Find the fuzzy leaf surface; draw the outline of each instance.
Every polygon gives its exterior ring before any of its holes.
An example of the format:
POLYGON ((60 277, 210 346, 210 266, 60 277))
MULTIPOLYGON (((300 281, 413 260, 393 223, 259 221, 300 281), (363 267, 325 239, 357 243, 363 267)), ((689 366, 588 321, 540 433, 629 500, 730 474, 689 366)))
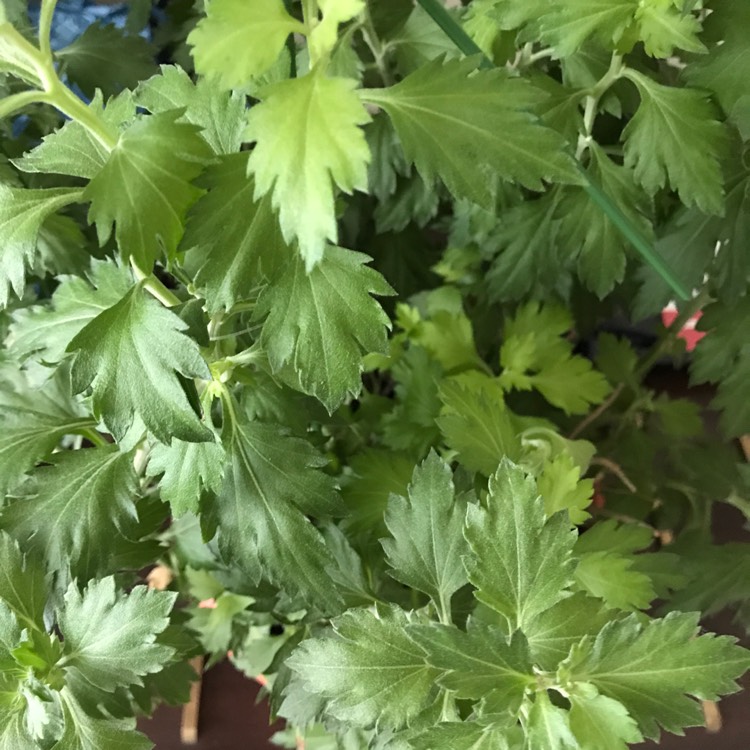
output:
POLYGON ((490 479, 487 507, 469 505, 465 533, 473 554, 466 561, 470 581, 477 588, 476 597, 506 618, 510 632, 520 628, 563 598, 565 590, 571 582, 572 566, 571 552, 575 538, 563 513, 559 513, 547 521, 543 503, 533 479, 507 459, 503 459, 497 471, 490 479))
POLYGON ((387 330, 390 326, 389 319, 372 295, 391 295, 393 290, 379 273, 365 265, 369 257, 345 249, 329 246, 321 260, 311 271, 306 272, 304 262, 298 257, 288 263, 283 273, 264 290, 257 304, 257 316, 267 315, 261 334, 261 343, 268 355, 271 367, 277 371, 289 364, 295 374, 290 384, 317 398, 332 412, 349 396, 356 397, 361 390, 362 355, 371 352, 384 353, 387 349, 387 330))
POLYGON ((201 424, 190 403, 178 376, 210 379, 208 368, 199 353, 197 344, 183 333, 188 327, 180 318, 146 295, 139 283, 132 288, 123 299, 97 316, 76 335, 68 346, 68 351, 77 352, 71 371, 74 392, 80 392, 92 386, 94 408, 119 442, 133 427, 135 416, 162 442, 169 443, 172 438, 198 442, 210 439, 211 433, 201 424))
POLYGON ((382 107, 390 116, 407 156, 427 181, 439 176, 456 198, 465 197, 488 208, 492 207, 494 175, 516 181, 532 189, 541 190, 543 181, 578 182, 579 178, 569 156, 564 153, 564 139, 555 132, 542 126, 528 110, 539 100, 539 92, 518 79, 509 79, 500 71, 475 71, 475 62, 470 59, 447 61, 439 59, 424 66, 397 84, 386 89, 368 90, 362 94, 364 98, 382 107))
POLYGON ((384 520, 393 538, 381 540, 391 569, 390 574, 399 581, 430 596, 437 606, 448 612, 451 596, 468 581, 462 563, 462 558, 469 550, 462 534, 466 506, 456 498, 450 468, 432 450, 423 463, 415 469, 407 497, 391 495, 384 520))

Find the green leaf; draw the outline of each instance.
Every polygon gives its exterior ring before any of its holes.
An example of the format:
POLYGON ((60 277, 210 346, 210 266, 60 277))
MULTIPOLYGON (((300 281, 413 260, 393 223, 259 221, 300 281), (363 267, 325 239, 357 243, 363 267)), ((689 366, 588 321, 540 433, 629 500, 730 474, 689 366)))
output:
POLYGON ((256 201, 254 197, 255 183, 246 173, 248 154, 242 153, 227 157, 207 170, 201 182, 209 190, 191 209, 181 247, 187 250, 186 265, 189 270, 195 269, 194 283, 205 294, 208 312, 212 314, 252 297, 263 277, 272 275, 289 258, 289 251, 284 241, 268 194, 256 201))
POLYGON ((408 616, 396 607, 374 613, 367 610, 350 610, 332 622, 337 637, 304 640, 286 664, 302 679, 307 690, 325 699, 327 714, 338 720, 365 727, 377 724, 384 727, 399 728, 408 722, 427 706, 433 696, 436 671, 425 663, 423 651, 407 636, 408 616))
POLYGON ((132 259, 143 271, 150 271, 162 247, 169 258, 174 254, 182 234, 185 213, 201 192, 190 183, 201 172, 203 164, 210 156, 210 150, 196 126, 179 121, 182 112, 170 111, 137 120, 122 134, 104 166, 93 178, 84 192, 84 198, 90 201, 89 222, 96 224, 100 245, 109 239, 114 224, 117 243, 124 260, 132 259))
POLYGON ((318 0, 317 4, 323 17, 314 27, 308 38, 308 42, 311 60, 320 60, 330 53, 336 44, 339 24, 349 21, 362 12, 365 7, 365 0, 318 0))
POLYGON ((63 710, 65 722, 63 735, 57 743, 52 746, 52 750, 103 750, 149 750, 154 745, 144 735, 136 731, 135 719, 104 719, 94 718, 86 713, 66 688, 63 692, 63 710))
POLYGON ((535 681, 525 638, 517 633, 509 643, 503 631, 498 628, 474 623, 464 632, 453 626, 433 624, 429 625, 411 625, 408 630, 409 635, 425 652, 427 662, 439 672, 438 683, 461 699, 483 699, 486 705, 512 710, 520 707, 524 693, 535 681))
POLYGON ((241 88, 272 66, 281 52, 287 37, 293 33, 304 33, 306 27, 287 13, 282 0, 258 0, 248 3, 243 0, 214 0, 206 6, 206 15, 188 37, 188 42, 191 46, 197 72, 210 77, 224 89, 241 88))
MULTIPOLYGON (((559 205, 559 213, 562 218, 559 238, 564 255, 577 259, 578 273, 585 285, 601 298, 610 292, 615 285, 623 280, 629 244, 598 205, 594 204, 586 190, 578 188, 569 188, 559 205)), ((615 164, 595 143, 590 146, 591 161, 589 171, 593 178, 617 205, 633 226, 637 227, 643 236, 652 239, 653 231, 648 216, 651 210, 648 199, 635 183, 632 170, 615 164)))
POLYGON ((440 609, 442 616, 450 613, 450 602, 452 595, 468 581, 461 561, 468 548, 462 532, 466 506, 456 498, 450 467, 431 451, 425 461, 415 469, 408 493, 408 498, 392 495, 389 501, 385 521, 392 538, 381 540, 393 577, 403 583, 427 594, 440 609))
POLYGON ((451 750, 508 750, 509 746, 506 738, 508 731, 507 725, 500 723, 486 723, 475 720, 469 720, 458 722, 442 722, 427 730, 409 738, 409 746, 415 750, 435 750, 439 748, 451 748, 451 750))
POLYGON ((41 627, 43 623, 44 610, 47 597, 47 584, 44 571, 35 558, 23 554, 16 540, 6 533, 0 531, 0 600, 11 609, 17 618, 26 624, 41 627))
POLYGON ((170 445, 158 444, 153 447, 149 455, 147 475, 152 477, 163 475, 159 482, 159 492, 162 499, 170 504, 172 513, 176 518, 186 513, 199 514, 202 492, 216 493, 221 489, 224 467, 224 450, 219 442, 206 442, 196 443, 173 439, 170 445))
POLYGON ((620 702, 637 722, 644 736, 651 739, 658 738, 660 725, 669 732, 681 733, 684 727, 702 725, 703 719, 699 704, 687 696, 705 700, 716 700, 720 695, 734 692, 739 688, 734 680, 746 671, 750 663, 747 651, 735 645, 735 639, 727 636, 698 635, 698 613, 671 613, 664 618, 642 624, 638 614, 606 625, 595 640, 587 638, 573 648, 562 669, 566 679, 592 683, 601 694, 620 702))
POLYGON ((536 478, 539 491, 544 500, 545 510, 548 517, 562 510, 567 510, 571 523, 575 525, 582 524, 590 515, 585 509, 591 505, 594 489, 593 480, 580 478, 581 472, 580 468, 569 454, 562 453, 545 464, 542 473, 536 478))
POLYGON ((648 0, 648 2, 640 3, 635 15, 639 29, 639 37, 643 42, 647 54, 657 58, 669 58, 676 49, 696 53, 708 52, 705 46, 697 37, 701 30, 701 22, 689 12, 681 12, 672 0, 648 0))
POLYGON ((603 695, 599 695, 591 686, 578 685, 575 693, 570 695, 571 705, 569 719, 570 727, 581 750, 600 750, 605 747, 609 750, 628 750, 628 743, 637 743, 643 739, 635 721, 631 718, 622 704, 603 695))
POLYGON ((586 635, 596 635, 603 626, 612 619, 612 612, 605 609, 602 603, 580 592, 561 600, 534 618, 528 621, 524 628, 534 662, 547 670, 553 670, 568 654, 572 646, 576 644, 586 635))
MULTIPOLYGON (((105 146, 80 123, 74 120, 69 120, 59 129, 44 137, 41 143, 21 158, 13 161, 14 165, 24 172, 61 174, 88 179, 94 178, 106 164, 109 154, 105 146)), ((136 106, 130 91, 125 91, 120 95, 109 100, 105 108, 101 94, 97 93, 89 105, 90 115, 100 120, 105 129, 109 129, 115 138, 123 126, 132 122, 136 113, 136 106)))
POLYGON ((441 438, 436 419, 442 406, 438 391, 443 372, 441 366, 421 346, 410 346, 399 360, 393 365, 391 373, 395 382, 396 405, 382 419, 384 441, 390 448, 406 451, 415 456, 422 456, 441 438))
POLYGON ((587 40, 592 39, 607 49, 614 49, 630 25, 638 8, 638 0, 556 0, 554 10, 543 15, 540 24, 540 32, 544 41, 554 46, 557 57, 568 57, 577 51, 587 40))
POLYGON ((721 423, 722 430, 729 436, 738 436, 750 432, 750 405, 744 391, 746 378, 750 370, 750 351, 747 346, 747 327, 750 323, 750 297, 745 296, 734 305, 716 302, 707 307, 700 322, 699 328, 710 333, 696 348, 691 367, 691 379, 693 383, 718 382, 719 386, 714 404, 722 410, 721 423))
POLYGON ((188 326, 171 312, 146 295, 138 283, 118 303, 101 313, 84 327, 68 345, 68 351, 77 352, 72 368, 73 390, 79 393, 90 386, 93 391, 93 406, 117 440, 121 441, 130 431, 141 433, 140 421, 162 442, 169 443, 173 437, 188 441, 203 441, 211 438, 211 432, 198 420, 178 376, 210 378, 210 373, 199 353, 197 345, 183 333, 188 326))
POLYGON ((405 496, 412 476, 414 465, 411 459, 393 451, 369 449, 354 455, 350 463, 353 475, 347 484, 343 486, 342 494, 347 510, 347 516, 344 520, 345 527, 353 533, 359 533, 374 530, 381 536, 387 532, 383 519, 390 494, 405 496))
POLYGON ((563 598, 572 577, 571 552, 575 537, 564 514, 560 513, 547 520, 542 499, 539 495, 533 479, 507 459, 503 459, 497 471, 490 479, 487 507, 469 505, 465 533, 473 554, 465 560, 470 582, 477 588, 476 597, 507 619, 509 633, 520 628, 563 598))
POLYGON ((440 396, 444 406, 437 423, 448 445, 459 454, 462 463, 467 469, 489 475, 493 473, 502 459, 507 456, 511 460, 519 460, 521 451, 520 431, 510 410, 505 406, 502 391, 494 380, 481 376, 471 376, 467 374, 444 381, 440 388, 440 396))
POLYGON ((626 610, 635 609, 647 609, 651 601, 656 598, 656 593, 648 576, 634 569, 634 561, 614 552, 601 551, 582 555, 579 559, 575 572, 576 582, 592 596, 603 599, 606 605, 613 608, 626 610))
POLYGON ((102 572, 111 556, 113 541, 120 536, 127 536, 137 518, 133 497, 137 487, 132 455, 121 452, 114 446, 61 452, 47 459, 52 465, 39 468, 33 473, 33 481, 24 495, 5 506, 0 515, 0 524, 22 543, 23 547, 45 559, 49 570, 64 571, 69 565, 74 576, 85 580, 102 572))
POLYGON ((499 381, 504 388, 515 388, 525 390, 535 388, 551 403, 569 414, 585 414, 593 404, 602 402, 611 389, 601 373, 595 371, 589 359, 573 354, 572 343, 560 337, 573 325, 569 315, 564 309, 555 305, 542 305, 532 302, 517 309, 514 317, 505 321, 504 340, 500 354, 500 361, 503 368, 499 381))
POLYGON ((260 340, 275 373, 288 366, 293 369, 293 375, 283 378, 292 386, 319 399, 331 413, 349 397, 357 397, 361 390, 362 355, 371 352, 384 353, 387 349, 387 329, 391 326, 388 317, 371 295, 388 295, 394 292, 381 275, 365 265, 369 257, 329 245, 319 263, 308 273, 301 258, 296 258, 286 265, 286 269, 262 293, 256 308, 257 317, 266 316, 260 340))
POLYGON ((228 592, 223 592, 216 600, 216 606, 197 609, 191 613, 190 626, 199 633, 200 642, 207 651, 213 654, 221 654, 222 658, 224 654, 230 646, 232 635, 232 625, 234 616, 246 610, 255 600, 250 597, 242 596, 228 592))
POLYGON ((200 79, 195 84, 181 67, 162 65, 159 74, 143 81, 146 76, 139 77, 140 83, 136 92, 136 102, 154 114, 180 109, 184 111, 181 120, 202 128, 200 134, 216 155, 233 154, 240 150, 246 121, 245 99, 237 92, 226 93, 220 90, 209 79, 200 79))
POLYGON ((259 561, 264 576, 290 593, 296 594, 325 612, 341 611, 340 596, 331 586, 326 570, 334 561, 320 534, 308 519, 307 515, 325 516, 337 513, 340 507, 332 479, 316 469, 326 463, 305 440, 283 436, 277 427, 239 418, 229 401, 224 401, 230 413, 222 440, 229 459, 221 491, 208 512, 221 530, 219 544, 224 556, 256 579, 260 576, 259 561))
POLYGON ((0 251, 0 306, 7 306, 11 289, 19 297, 23 297, 26 280, 26 269, 33 267, 40 231, 45 220, 58 210, 70 204, 81 200, 81 190, 70 188, 28 189, 12 187, 0 182, 0 243, 2 247, 0 251))
POLYGON ((140 683, 144 675, 158 672, 174 653, 170 647, 156 643, 156 636, 166 628, 169 622, 168 617, 176 597, 175 593, 158 591, 137 585, 128 595, 116 592, 114 578, 110 576, 96 581, 91 581, 81 594, 75 584, 71 584, 64 597, 65 607, 58 612, 58 622, 64 637, 64 662, 66 673, 66 684, 77 699, 86 698, 93 691, 113 692, 117 688, 140 683))
POLYGON ((37 390, 20 383, 15 384, 15 391, 0 393, 0 404, 2 408, 0 439, 0 492, 3 496, 17 485, 22 476, 51 453, 58 445, 63 437, 95 426, 94 421, 81 415, 77 409, 69 403, 69 387, 61 388, 59 380, 52 380, 37 390))
POLYGON ((144 37, 137 35, 128 35, 113 25, 104 25, 98 22, 87 26, 81 35, 70 44, 54 53, 61 62, 64 72, 90 99, 98 89, 107 97, 117 93, 124 88, 133 88, 142 80, 153 74, 155 66, 154 61, 155 52, 150 44, 144 37))
POLYGON ((691 85, 713 91, 726 114, 732 113, 740 100, 748 94, 746 82, 750 77, 750 51, 744 31, 750 23, 750 7, 742 0, 724 0, 711 8, 711 14, 706 17, 704 24, 704 38, 711 43, 708 55, 699 59, 691 60, 684 71, 685 78, 691 85))
POLYGON ((535 696, 534 701, 528 713, 528 718, 525 726, 526 738, 525 750, 578 750, 578 744, 571 731, 568 712, 552 704, 546 691, 538 691, 535 696))
POLYGON ((625 166, 634 169, 635 179, 652 195, 667 185, 676 190, 685 205, 696 206, 706 213, 719 214, 724 212, 723 183, 720 162, 726 143, 725 129, 717 120, 714 109, 705 93, 697 90, 667 87, 630 68, 625 74, 637 85, 641 98, 640 106, 623 131, 625 166))
POLYGON ((370 152, 361 126, 371 119, 355 92, 355 81, 342 78, 327 78, 317 69, 305 76, 270 85, 259 92, 262 101, 250 110, 246 139, 256 143, 248 163, 248 171, 255 177, 256 199, 272 191, 274 209, 278 210, 282 231, 287 242, 297 239, 308 272, 322 259, 327 239, 335 244, 338 238, 334 200, 334 185, 347 192, 367 189, 367 166, 370 160, 370 152))
POLYGON ((22 360, 33 355, 35 359, 49 363, 59 362, 65 355, 67 345, 81 329, 103 311, 115 304, 125 296, 133 284, 132 274, 127 270, 107 261, 93 260, 87 279, 74 276, 63 276, 51 299, 51 306, 41 305, 20 309, 14 312, 9 345, 12 352, 22 360))
POLYGON ((564 138, 540 124, 528 110, 538 100, 539 92, 520 79, 510 79, 500 70, 475 72, 476 60, 469 59, 448 61, 439 59, 424 66, 397 84, 386 89, 369 89, 362 96, 386 110, 392 120, 408 159, 413 162, 427 182, 439 176, 454 196, 467 198, 488 208, 493 207, 495 174, 537 190, 542 190, 542 181, 579 182, 579 177, 570 156, 564 153, 564 138))

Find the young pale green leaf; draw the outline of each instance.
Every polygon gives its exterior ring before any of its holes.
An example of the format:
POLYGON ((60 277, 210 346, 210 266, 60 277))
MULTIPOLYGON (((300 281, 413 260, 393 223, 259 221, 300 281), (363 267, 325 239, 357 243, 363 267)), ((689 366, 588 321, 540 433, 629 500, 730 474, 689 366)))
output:
POLYGON ((521 703, 524 693, 535 681, 525 637, 518 632, 509 643, 502 629, 473 623, 466 632, 452 626, 435 624, 427 625, 413 625, 408 628, 408 635, 425 651, 427 663, 439 671, 438 681, 442 687, 455 693, 457 698, 483 700, 485 706, 505 710, 517 710, 521 703))
POLYGON ((633 169, 636 180, 652 195, 667 184, 677 192, 685 205, 696 206, 706 213, 719 214, 724 212, 723 183, 720 162, 726 143, 726 132, 706 94, 698 90, 669 87, 656 82, 642 73, 629 69, 625 74, 637 85, 641 98, 641 104, 623 132, 625 159, 625 166, 633 169))
POLYGON ((233 618, 238 614, 246 610, 255 600, 250 597, 239 595, 224 591, 216 600, 216 606, 211 608, 199 608, 191 613, 190 626, 198 632, 200 641, 204 648, 211 653, 225 653, 230 646, 232 635, 232 626, 233 618))
POLYGON ((425 662, 424 653, 407 635, 408 617, 403 611, 393 607, 385 611, 350 610, 332 622, 337 637, 309 639, 302 643, 286 663, 302 679, 307 690, 324 698, 326 713, 333 718, 363 727, 378 726, 398 729, 406 724, 425 708, 434 696, 436 671, 425 662))
POLYGON ((249 153, 242 153, 225 157, 219 164, 209 167, 201 182, 209 189, 191 209, 181 247, 187 250, 186 267, 190 270, 195 269, 194 283, 205 294, 208 312, 212 314, 251 297, 264 278, 273 274, 289 257, 290 252, 282 236, 269 194, 257 200, 254 196, 255 183, 246 173, 249 153))
POLYGON ((656 593, 648 576, 634 569, 634 560, 614 552, 606 551, 599 551, 581 555, 575 571, 575 579, 578 585, 592 596, 603 600, 608 607, 625 610, 640 609, 647 609, 649 605, 656 597, 656 593))
POLYGON ((386 89, 373 89, 363 92, 363 98, 383 108, 391 118, 407 155, 428 182, 438 175, 455 197, 465 197, 488 208, 494 205, 495 175, 518 182, 532 189, 541 190, 543 179, 575 183, 581 181, 571 157, 564 151, 565 143, 563 137, 541 125, 528 110, 543 94, 520 79, 510 79, 500 70, 475 72, 476 61, 471 59, 447 61, 439 59, 419 69, 399 83, 386 89))
POLYGON ((184 109, 182 120, 201 128, 200 134, 216 155, 233 154, 240 150, 246 121, 246 110, 244 98, 237 92, 225 92, 218 88, 208 79, 199 79, 195 84, 181 67, 162 65, 159 74, 141 82, 135 94, 135 101, 155 115, 171 110, 184 109))
POLYGON ((243 88, 255 77, 267 71, 277 59, 288 36, 293 33, 305 33, 305 26, 287 13, 282 0, 254 0, 250 3, 243 0, 214 0, 206 6, 206 17, 202 19, 188 37, 197 72, 213 79, 224 89, 243 88))
POLYGON ((81 200, 81 191, 72 188, 29 189, 18 188, 0 182, 0 306, 7 306, 11 289, 19 297, 23 296, 26 279, 26 270, 33 265, 41 228, 46 219, 60 209, 70 204, 81 200))
POLYGON ((51 299, 51 305, 38 305, 14 311, 10 331, 9 348, 21 361, 31 356, 40 361, 53 364, 63 359, 67 345, 84 326, 102 312, 115 304, 125 296, 133 284, 132 274, 127 270, 107 261, 93 260, 88 279, 72 276, 63 276, 51 299))
POLYGON ((319 263, 307 273, 301 257, 293 259, 279 277, 266 287, 258 301, 256 316, 267 316, 261 334, 261 344, 267 353, 272 369, 277 372, 290 365, 294 374, 284 378, 294 387, 319 399, 331 413, 348 398, 358 396, 361 390, 362 354, 373 352, 384 353, 387 349, 387 330, 390 326, 389 319, 372 295, 389 295, 394 292, 381 275, 365 265, 369 257, 345 249, 329 246, 319 263))
POLYGON ((117 93, 124 88, 132 88, 155 72, 154 51, 151 45, 144 37, 137 35, 128 35, 114 25, 104 25, 99 22, 86 27, 82 34, 70 44, 55 53, 69 79, 79 87, 87 97, 92 98, 98 89, 107 97, 117 93))
POLYGON ((637 722, 644 737, 658 739, 660 725, 668 731, 680 734, 685 727, 701 725, 703 721, 700 705, 687 696, 715 701, 720 695, 735 692, 738 688, 735 679, 745 672, 750 664, 749 652, 735 645, 735 639, 727 636, 698 635, 698 613, 673 613, 643 625, 639 615, 634 614, 625 619, 608 623, 595 639, 585 639, 571 650, 571 654, 561 668, 563 678, 575 683, 591 682, 601 694, 620 702, 637 722))
POLYGON ((316 470, 326 463, 304 440, 284 436, 275 426, 254 422, 230 410, 223 439, 228 458, 222 489, 209 510, 210 517, 221 529, 219 544, 224 556, 237 564, 250 575, 257 577, 261 573, 258 563, 262 563, 264 576, 287 591, 298 595, 325 612, 341 611, 341 599, 331 584, 326 570, 335 563, 320 534, 306 515, 324 516, 339 513, 340 504, 332 478, 316 470))
POLYGON ((43 627, 43 617, 47 594, 47 584, 44 571, 35 558, 22 553, 16 540, 4 532, 0 532, 0 600, 12 611, 19 622, 39 628, 43 627))
POLYGON ((565 596, 565 590, 572 581, 573 567, 571 553, 575 538, 565 514, 559 513, 547 521, 542 498, 538 494, 534 480, 506 458, 490 479, 487 507, 469 505, 465 533, 472 551, 466 562, 469 579, 477 589, 476 597, 506 618, 509 633, 521 628, 565 596))
POLYGON ((65 605, 58 613, 58 622, 64 638, 64 661, 66 672, 66 684, 77 699, 87 698, 91 691, 113 692, 117 688, 140 683, 143 676, 160 670, 174 652, 171 648, 156 642, 156 637, 169 625, 169 616, 176 597, 176 593, 158 591, 138 585, 127 595, 116 591, 114 578, 110 576, 88 584, 81 594, 76 584, 71 584, 64 597, 65 605))
MULTIPOLYGON (((88 179, 94 178, 106 164, 109 154, 108 148, 80 123, 74 120, 69 120, 59 129, 44 137, 41 143, 20 158, 13 161, 14 165, 23 172, 60 174, 88 179)), ((125 91, 120 95, 109 100, 105 108, 101 94, 97 92, 89 106, 90 114, 98 120, 103 128, 110 131, 112 138, 116 138, 121 128, 132 122, 136 114, 136 106, 130 91, 125 91)))
POLYGON ((74 391, 81 392, 90 386, 93 391, 93 407, 117 440, 121 441, 135 427, 135 432, 140 432, 138 424, 133 425, 136 415, 160 442, 168 443, 174 438, 198 442, 212 439, 212 434, 199 420, 189 401, 179 376, 210 379, 208 368, 199 353, 197 344, 183 333, 188 326, 174 314, 146 295, 138 283, 118 303, 101 313, 84 327, 68 345, 67 350, 76 353, 71 372, 74 391))
POLYGON ((571 704, 569 719, 570 727, 581 750, 600 750, 605 747, 609 750, 628 750, 628 744, 640 742, 643 738, 636 723, 621 703, 598 693, 593 686, 583 684, 576 686, 576 691, 569 697, 571 704))
POLYGON ((199 514, 202 492, 217 493, 221 488, 224 469, 224 450, 219 442, 206 442, 196 443, 173 439, 170 445, 158 444, 153 447, 149 455, 147 475, 154 477, 162 474, 159 484, 159 491, 161 498, 169 503, 174 516, 178 517, 186 513, 199 514))
POLYGON ((601 602, 580 592, 563 599, 528 622, 524 627, 524 633, 527 638, 534 663, 547 670, 553 670, 568 654, 572 646, 578 643, 586 635, 596 635, 603 626, 612 619, 612 612, 605 609, 601 602))
POLYGON ((39 468, 34 472, 31 486, 23 489, 28 493, 5 505, 0 514, 0 525, 21 542, 24 548, 45 559, 49 571, 65 570, 69 565, 73 575, 85 581, 105 570, 112 553, 114 539, 122 535, 127 536, 137 518, 134 501, 137 485, 131 454, 122 453, 114 446, 59 452, 48 459, 51 465, 39 468))
POLYGON ((182 112, 169 111, 137 120, 122 134, 104 166, 84 190, 84 198, 90 201, 89 221, 96 224, 99 240, 102 245, 109 239, 114 224, 117 243, 124 260, 132 259, 143 271, 149 271, 160 254, 160 246, 170 258, 175 252, 182 234, 185 213, 201 192, 190 183, 201 172, 204 162, 212 156, 208 145, 200 136, 198 127, 179 121, 182 112))
POLYGON ((449 447, 459 454, 462 463, 468 470, 479 471, 488 476, 494 472, 502 459, 507 456, 511 460, 519 460, 521 453, 520 431, 512 413, 505 405, 502 391, 494 380, 481 376, 471 376, 467 374, 444 381, 440 388, 440 397, 444 405, 437 422, 449 447))
POLYGON ((381 542, 386 553, 392 576, 403 583, 427 594, 439 608, 443 617, 449 616, 451 596, 468 581, 462 563, 462 558, 469 550, 463 535, 465 504, 456 499, 450 467, 432 450, 423 463, 415 468, 407 497, 392 495, 389 501, 385 521, 392 537, 381 542))
POLYGON ((110 750, 150 750, 154 744, 136 729, 135 719, 94 718, 81 707, 71 690, 66 687, 62 692, 63 699, 64 731, 58 742, 52 746, 52 750, 110 750))
MULTIPOLYGON (((593 203, 586 191, 580 188, 568 188, 559 205, 560 231, 558 237, 562 252, 567 256, 577 259, 578 274, 586 286, 600 297, 604 297, 624 276, 629 245, 620 232, 598 206, 593 203)), ((638 227, 643 236, 652 239, 654 231, 648 218, 651 209, 647 196, 637 187, 631 170, 616 164, 596 145, 590 147, 591 161, 589 169, 592 176, 634 226, 638 227)))
POLYGON ((701 30, 701 24, 697 17, 687 10, 682 10, 671 0, 649 0, 639 4, 635 16, 638 25, 639 37, 643 42, 647 54, 657 58, 669 58, 676 49, 696 53, 704 53, 708 50, 698 37, 701 30))
POLYGON ((538 489, 544 501, 546 515, 551 516, 560 511, 567 510, 571 523, 575 525, 581 525, 590 515, 585 509, 591 505, 594 489, 593 479, 580 479, 581 470, 571 455, 566 453, 561 453, 553 459, 546 462, 541 474, 537 478, 538 489))
POLYGON ((322 14, 322 19, 314 27, 309 37, 309 43, 311 60, 319 60, 332 51, 337 41, 339 24, 346 22, 354 18, 365 9, 365 0, 318 0, 318 5, 322 14))
POLYGON ((578 750, 578 744, 570 728, 568 712, 552 704, 546 691, 538 691, 535 695, 533 704, 528 712, 528 718, 525 725, 526 739, 524 750, 578 750))
POLYGON ((355 92, 355 82, 349 79, 325 77, 317 68, 307 75, 268 86, 261 91, 262 102, 250 110, 246 138, 256 144, 248 163, 248 171, 255 177, 256 199, 272 191, 274 208, 278 210, 281 227, 286 241, 298 240, 308 272, 322 259, 326 241, 337 242, 337 231, 334 198, 334 184, 345 192, 367 189, 367 166, 370 160, 370 152, 361 126, 371 119, 355 92))
POLYGON ((561 57, 567 57, 578 51, 586 41, 592 39, 607 49, 614 50, 633 20, 638 7, 638 0, 556 0, 548 5, 554 6, 542 15, 540 22, 540 33, 543 40, 553 46, 557 55, 561 57))

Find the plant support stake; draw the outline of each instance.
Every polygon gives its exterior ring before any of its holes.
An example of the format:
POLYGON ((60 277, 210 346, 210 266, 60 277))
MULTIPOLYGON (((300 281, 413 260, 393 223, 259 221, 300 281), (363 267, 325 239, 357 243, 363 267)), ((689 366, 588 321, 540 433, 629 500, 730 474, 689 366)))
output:
MULTIPOLYGON (((591 199, 605 214, 616 228, 631 244, 645 261, 650 265, 681 300, 689 300, 692 294, 678 278, 674 271, 652 246, 650 242, 633 226, 619 208, 594 180, 581 168, 582 173, 586 181, 584 187, 591 199)), ((417 2, 465 55, 481 55, 480 68, 485 69, 495 67, 493 63, 449 13, 440 0, 417 0, 417 2)))

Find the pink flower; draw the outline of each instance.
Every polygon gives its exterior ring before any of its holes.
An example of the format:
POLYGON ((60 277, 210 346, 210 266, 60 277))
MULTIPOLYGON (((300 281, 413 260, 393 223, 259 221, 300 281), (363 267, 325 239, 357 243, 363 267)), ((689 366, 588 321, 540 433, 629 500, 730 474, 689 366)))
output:
POLYGON ((199 608, 214 609, 218 606, 217 605, 215 598, 210 598, 202 601, 198 605, 199 608))
MULTIPOLYGON (((686 322, 678 334, 678 338, 685 340, 686 350, 689 352, 693 351, 698 343, 706 334, 706 332, 697 330, 696 327, 698 320, 702 317, 702 312, 698 311, 686 322)), ((662 311, 661 316, 664 327, 670 327, 678 316, 678 309, 674 303, 669 303, 662 311)))

